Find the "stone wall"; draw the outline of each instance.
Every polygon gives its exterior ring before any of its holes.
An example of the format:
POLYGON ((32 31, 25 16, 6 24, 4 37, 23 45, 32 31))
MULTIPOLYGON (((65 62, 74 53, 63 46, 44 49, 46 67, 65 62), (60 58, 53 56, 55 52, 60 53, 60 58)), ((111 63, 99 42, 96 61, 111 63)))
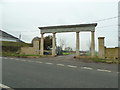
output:
POLYGON ((117 47, 115 48, 105 48, 105 58, 111 58, 118 59, 118 49, 120 48, 117 47))
POLYGON ((120 46, 118 49, 118 57, 120 60, 120 46))
POLYGON ((106 48, 104 45, 104 37, 99 37, 98 39, 99 45, 98 43, 99 49, 99 53, 98 57, 100 58, 104 58, 102 59, 106 58, 110 59, 108 58, 117 59, 119 58, 120 60, 120 48, 117 47, 113 48, 106 48))
POLYGON ((104 42, 104 38, 106 37, 99 37, 98 40, 99 54, 98 52, 99 56, 98 54, 99 58, 105 58, 105 53, 104 42))
POLYGON ((21 47, 21 51, 20 54, 30 55, 34 55, 39 54, 34 48, 35 47, 21 47))
POLYGON ((40 42, 39 38, 34 38, 33 41, 33 47, 21 47, 21 49, 20 54, 31 55, 39 55, 40 49, 40 44, 39 46, 40 42))
POLYGON ((34 40, 33 43, 33 47, 37 55, 38 53, 39 55, 40 49, 40 41, 38 40, 34 40))

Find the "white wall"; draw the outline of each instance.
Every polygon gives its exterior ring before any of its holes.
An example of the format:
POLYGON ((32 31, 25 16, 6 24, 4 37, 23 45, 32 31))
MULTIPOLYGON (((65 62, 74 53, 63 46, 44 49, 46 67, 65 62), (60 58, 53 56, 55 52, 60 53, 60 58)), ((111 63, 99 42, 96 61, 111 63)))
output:
POLYGON ((7 41, 18 42, 16 40, 12 39, 10 39, 0 38, 0 41, 7 41))
MULTIPOLYGON (((118 26, 119 24, 118 29, 118 37, 119 37, 118 41, 118 45, 120 48, 120 17, 118 19, 118 26)), ((120 1, 119 0, 118 7, 118 16, 120 16, 120 1)))

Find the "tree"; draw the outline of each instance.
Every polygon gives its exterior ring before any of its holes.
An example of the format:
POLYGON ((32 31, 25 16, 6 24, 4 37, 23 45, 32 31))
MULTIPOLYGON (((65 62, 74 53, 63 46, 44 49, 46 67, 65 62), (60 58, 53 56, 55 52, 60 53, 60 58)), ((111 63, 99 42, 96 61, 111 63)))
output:
POLYGON ((66 47, 66 40, 64 39, 59 39, 59 42, 60 46, 62 49, 63 51, 63 47, 66 47))
POLYGON ((70 51, 68 52, 73 51, 71 47, 67 47, 66 46, 65 51, 70 51))

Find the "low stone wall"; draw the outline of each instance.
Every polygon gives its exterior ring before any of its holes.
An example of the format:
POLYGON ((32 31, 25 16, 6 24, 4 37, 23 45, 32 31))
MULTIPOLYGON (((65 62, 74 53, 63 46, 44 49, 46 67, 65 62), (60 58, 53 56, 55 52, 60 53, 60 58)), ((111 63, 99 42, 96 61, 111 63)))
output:
POLYGON ((32 42, 33 42, 33 47, 21 47, 20 54, 29 55, 39 55, 40 49, 39 45, 40 43, 39 39, 40 40, 39 38, 34 38, 32 42))
POLYGON ((39 53, 39 51, 36 51, 34 47, 21 47, 21 49, 20 54, 31 55, 38 55, 39 53))
POLYGON ((106 48, 105 46, 105 58, 111 58, 118 59, 118 50, 119 48, 118 47, 114 48, 106 48))
POLYGON ((120 60, 120 46, 118 49, 118 57, 120 60))
POLYGON ((102 59, 106 58, 110 59, 108 58, 116 59, 120 59, 120 47, 118 48, 119 47, 111 48, 106 48, 104 45, 104 38, 106 37, 98 37, 98 41, 99 41, 98 45, 99 49, 99 53, 98 57, 100 58, 104 58, 102 59))

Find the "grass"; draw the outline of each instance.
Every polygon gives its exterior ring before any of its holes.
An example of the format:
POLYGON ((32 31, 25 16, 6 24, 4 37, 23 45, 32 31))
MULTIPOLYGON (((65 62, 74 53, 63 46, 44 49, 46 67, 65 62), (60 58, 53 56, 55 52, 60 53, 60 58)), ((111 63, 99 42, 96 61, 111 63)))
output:
POLYGON ((95 56, 97 57, 93 58, 90 58, 89 55, 90 57, 90 53, 88 53, 85 55, 89 57, 88 59, 87 57, 88 61, 92 62, 103 63, 107 63, 112 64, 110 63, 120 64, 120 60, 116 59, 102 59, 98 58, 98 52, 95 52, 95 56))
MULTIPOLYGON (((86 56, 90 56, 90 52, 88 52, 87 51, 86 56)), ((98 52, 95 52, 95 56, 98 56, 98 52)))
POLYGON ((95 62, 108 63, 117 63, 118 64, 119 63, 120 65, 120 61, 117 59, 104 59, 94 58, 89 59, 95 62))
POLYGON ((19 47, 22 46, 20 47, 25 46, 32 46, 32 44, 21 42, 17 42, 5 41, 0 41, 1 45, 4 46, 15 46, 19 47))
POLYGON ((83 56, 85 57, 80 56, 79 59, 80 60, 84 62, 92 62, 101 63, 105 63, 112 64, 112 63, 116 64, 120 64, 120 60, 116 59, 101 59, 96 56, 95 58, 91 58, 90 56, 83 56))
POLYGON ((24 43, 24 42, 11 42, 11 41, 0 41, 0 47, 2 48, 2 52, 0 52, 0 55, 2 55, 2 56, 14 56, 14 57, 22 57, 22 56, 25 57, 25 56, 38 56, 38 55, 22 55, 15 52, 18 52, 20 50, 20 47, 29 47, 29 46, 32 46, 32 44, 29 44, 29 43, 24 43), (2 46, 2 47, 1 46, 2 46))
MULTIPOLYGON (((10 41, 0 41, 0 46, 2 46, 2 52, 0 52, 0 56, 9 56, 9 57, 43 57, 46 56, 46 55, 43 55, 41 56, 41 55, 25 55, 25 54, 19 54, 19 51, 20 51, 20 47, 29 47, 33 45, 28 43, 24 43, 24 42, 10 42, 10 41)), ((49 56, 47 55, 47 56, 49 56)))
POLYGON ((62 52, 63 55, 70 55, 75 53, 69 52, 62 52))
POLYGON ((23 58, 21 57, 26 58, 31 57, 32 58, 43 57, 47 57, 52 55, 31 55, 19 54, 15 52, 0 52, 1 57, 2 56, 9 57, 19 57, 23 58))
POLYGON ((39 55, 30 55, 18 54, 14 52, 2 52, 2 56, 9 56, 18 57, 31 56, 41 56, 39 55))

